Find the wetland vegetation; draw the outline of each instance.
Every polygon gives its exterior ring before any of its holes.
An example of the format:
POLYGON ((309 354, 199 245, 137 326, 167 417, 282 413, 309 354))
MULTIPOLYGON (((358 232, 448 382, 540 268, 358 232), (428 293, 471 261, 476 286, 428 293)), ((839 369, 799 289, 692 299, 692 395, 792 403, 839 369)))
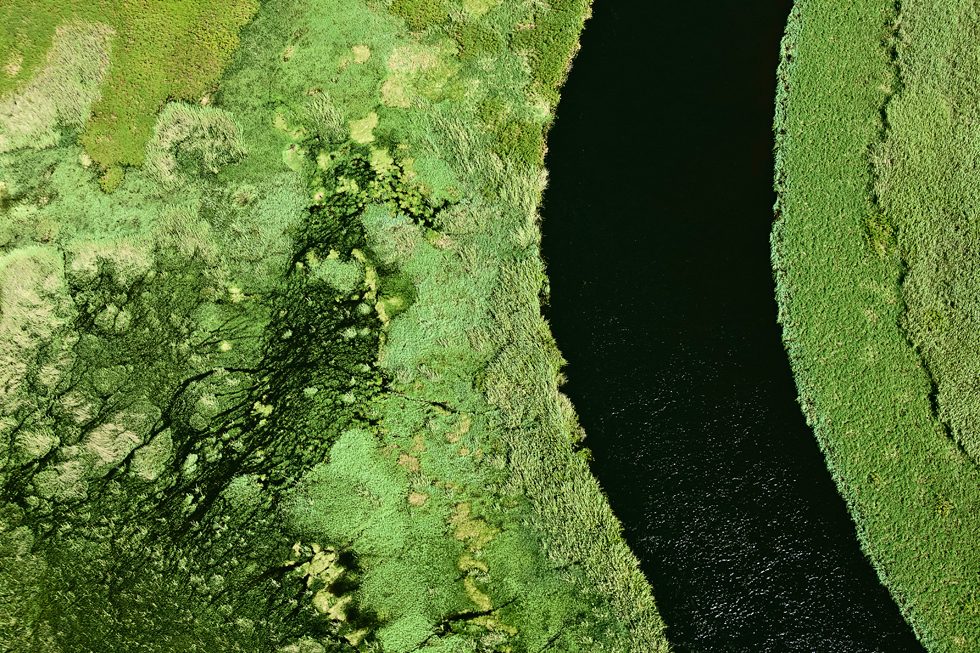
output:
POLYGON ((537 209, 543 186, 544 137, 589 7, 588 0, 420 2, 413 0, 277 0, 56 2, 13 0, 0 8, 0 641, 15 652, 150 651, 611 651, 668 650, 651 592, 590 470, 575 412, 559 389, 563 362, 539 309, 545 287, 537 209))
POLYGON ((833 473, 857 523, 863 547, 923 643, 932 651, 978 651, 980 630, 980 486, 977 375, 977 251, 980 199, 976 190, 978 66, 976 39, 980 18, 973 3, 950 0, 866 0, 850 3, 804 0, 795 6, 784 42, 776 120, 778 201, 772 242, 781 319, 805 414, 814 428, 833 473))

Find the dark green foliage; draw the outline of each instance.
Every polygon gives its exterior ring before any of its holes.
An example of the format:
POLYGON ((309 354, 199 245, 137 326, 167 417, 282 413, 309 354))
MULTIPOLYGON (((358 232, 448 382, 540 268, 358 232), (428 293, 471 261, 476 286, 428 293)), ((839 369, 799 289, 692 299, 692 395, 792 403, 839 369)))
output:
POLYGON ((454 34, 460 48, 460 53, 463 58, 478 58, 484 56, 491 56, 496 52, 502 49, 503 45, 501 34, 479 22, 466 22, 455 30, 454 34))
MULTIPOLYGON (((35 532, 47 534, 42 550, 50 567, 49 590, 59 596, 63 587, 77 587, 72 610, 41 613, 71 651, 127 650, 137 641, 154 641, 154 650, 168 651, 209 644, 224 650, 249 650, 257 642, 288 642, 288 637, 314 633, 333 638, 311 608, 301 608, 294 596, 314 592, 286 569, 268 568, 270 561, 284 558, 290 543, 274 518, 277 492, 325 457, 334 436, 358 418, 359 407, 369 404, 381 381, 370 365, 377 349, 377 319, 358 310, 360 302, 338 297, 336 290, 296 270, 287 274, 279 290, 267 300, 270 319, 264 330, 254 328, 247 318, 263 314, 228 304, 210 319, 221 323, 213 332, 199 331, 196 317, 205 303, 206 271, 200 260, 176 260, 170 252, 158 252, 152 270, 137 278, 123 281, 110 262, 101 261, 95 274, 71 280, 70 290, 78 312, 73 328, 82 335, 76 350, 78 362, 66 385, 103 406, 65 445, 77 443, 139 397, 147 398, 158 410, 146 441, 87 487, 84 512, 73 502, 53 504, 49 510, 32 509, 35 532), (166 430, 174 446, 168 473, 156 481, 154 492, 131 477, 136 453, 166 430), (188 366, 189 352, 210 358, 218 341, 235 341, 238 353, 221 357, 224 367, 188 366), (235 502, 234 483, 255 484, 257 502, 235 502), (111 306, 114 317, 125 311, 130 328, 120 329, 103 317, 111 306), (63 526, 73 524, 94 539, 85 547, 63 526), (199 404, 202 396, 214 396, 217 402, 201 422, 199 404), (218 591, 227 611, 214 611, 207 598, 218 591), (218 378, 237 380, 233 391, 223 390, 218 378), (256 623, 243 631, 236 623, 244 617, 256 623), (201 585, 183 585, 200 573, 201 585), (344 336, 352 328, 358 332, 354 339, 344 336)), ((4 494, 20 503, 29 495, 33 472, 53 461, 49 456, 12 473, 4 494)), ((338 246, 338 240, 320 239, 317 247, 338 246)), ((62 435, 72 431, 67 422, 57 429, 62 435)))
POLYGON ((449 4, 444 0, 392 0, 390 7, 391 12, 403 19, 411 30, 418 31, 442 24, 447 18, 449 10, 449 4))
POLYGON ((329 188, 330 192, 311 209, 311 218, 303 226, 297 240, 299 244, 297 260, 312 250, 325 255, 331 247, 347 252, 365 245, 363 229, 359 217, 369 204, 385 205, 423 225, 434 226, 437 213, 446 206, 446 202, 433 202, 420 186, 409 181, 403 163, 393 161, 383 173, 373 168, 365 148, 347 147, 331 155, 332 164, 326 175, 315 175, 310 184, 312 188, 329 188), (354 188, 349 184, 354 181, 354 188))

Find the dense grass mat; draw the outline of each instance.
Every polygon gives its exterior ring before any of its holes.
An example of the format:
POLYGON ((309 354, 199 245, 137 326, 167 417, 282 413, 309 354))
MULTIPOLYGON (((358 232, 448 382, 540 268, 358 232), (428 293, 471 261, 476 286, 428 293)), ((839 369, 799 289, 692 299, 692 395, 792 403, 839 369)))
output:
POLYGON ((828 463, 856 521, 864 549, 924 644, 932 651, 980 651, 980 480, 976 452, 976 375, 977 293, 975 252, 967 243, 976 242, 975 134, 978 17, 972 3, 868 0, 846 3, 805 0, 795 6, 784 42, 777 110, 776 222, 773 233, 773 256, 784 338, 798 383, 801 405, 827 456, 828 463))
POLYGON ((652 595, 589 468, 574 410, 559 390, 561 359, 539 308, 545 285, 537 210, 543 184, 544 135, 589 8, 588 1, 266 0, 262 2, 13 2, 0 6, 0 639, 0 648, 19 652, 150 651, 406 652, 551 651, 667 651, 652 595))
MULTIPOLYGON (((80 88, 99 86, 81 139, 90 156, 105 169, 113 171, 106 181, 114 186, 121 170, 116 166, 141 164, 144 147, 151 134, 156 112, 167 99, 198 100, 216 80, 238 44, 238 31, 257 9, 257 0, 181 0, 173 3, 156 0, 86 0, 67 2, 56 0, 6 0, 0 8, 0 61, 5 66, 0 74, 0 93, 27 85, 26 96, 7 98, 22 103, 37 103, 30 113, 52 113, 64 123, 86 118, 87 105, 66 114, 65 107, 78 103, 74 96, 80 88), (107 37, 96 43, 81 41, 72 33, 94 29, 107 37), (68 72, 81 66, 87 60, 90 70, 68 72)), ((14 129, 14 135, 28 138, 32 135, 14 129)), ((51 119, 45 127, 53 127, 51 119)))

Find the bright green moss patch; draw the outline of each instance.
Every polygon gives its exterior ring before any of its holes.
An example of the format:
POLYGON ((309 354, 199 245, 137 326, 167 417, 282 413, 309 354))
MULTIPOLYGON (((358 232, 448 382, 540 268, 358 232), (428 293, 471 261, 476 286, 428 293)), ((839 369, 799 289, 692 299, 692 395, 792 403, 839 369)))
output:
POLYGON ((971 169, 976 160, 973 119, 976 92, 972 81, 977 17, 968 3, 870 0, 847 4, 810 0, 796 5, 786 36, 777 107, 777 218, 773 234, 773 255, 784 336, 797 379, 802 407, 855 518, 863 547, 923 643, 933 651, 972 651, 980 647, 980 591, 977 534, 980 530, 980 472, 973 452, 976 396, 968 379, 975 355, 976 311, 975 254, 968 254, 976 196, 971 169))

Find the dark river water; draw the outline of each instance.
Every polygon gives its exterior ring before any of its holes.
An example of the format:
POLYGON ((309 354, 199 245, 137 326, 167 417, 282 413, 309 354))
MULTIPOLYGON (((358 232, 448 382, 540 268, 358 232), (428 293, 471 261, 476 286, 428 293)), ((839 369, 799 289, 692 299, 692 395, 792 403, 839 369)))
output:
POLYGON ((772 116, 779 40, 791 2, 787 0, 716 0, 708 3, 647 0, 595 0, 594 16, 587 27, 549 139, 550 185, 544 198, 544 252, 552 287, 548 317, 568 364, 566 390, 577 407, 594 455, 594 468, 652 585, 677 651, 922 651, 860 549, 853 525, 796 402, 796 392, 777 324, 768 240, 772 216, 772 116))

